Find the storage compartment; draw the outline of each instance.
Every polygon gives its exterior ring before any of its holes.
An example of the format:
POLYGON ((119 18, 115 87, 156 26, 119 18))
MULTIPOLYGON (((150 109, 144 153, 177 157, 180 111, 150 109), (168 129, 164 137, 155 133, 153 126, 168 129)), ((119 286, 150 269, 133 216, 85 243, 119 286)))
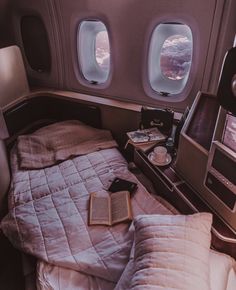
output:
POLYGON ((230 210, 235 214, 236 192, 236 170, 235 172, 236 164, 236 153, 231 150, 221 143, 217 141, 215 141, 212 146, 208 162, 206 174, 205 183, 206 188, 210 190, 211 193, 219 199, 219 203, 221 203, 223 207, 227 207, 230 210))
POLYGON ((222 182, 215 176, 210 172, 208 172, 206 178, 205 184, 207 188, 209 188, 211 192, 215 194, 230 210, 233 210, 235 206, 236 200, 236 195, 222 182))

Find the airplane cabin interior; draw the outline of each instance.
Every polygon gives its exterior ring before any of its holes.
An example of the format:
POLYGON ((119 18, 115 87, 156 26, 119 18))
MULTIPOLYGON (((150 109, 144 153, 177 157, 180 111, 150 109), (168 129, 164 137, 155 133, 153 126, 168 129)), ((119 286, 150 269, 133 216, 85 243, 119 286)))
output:
POLYGON ((115 0, 108 1, 82 0, 0 0, 0 257, 0 289, 7 290, 102 290, 126 290, 163 289, 194 290, 236 290, 236 27, 236 0, 178 0, 174 1, 152 0, 147 1, 115 0))

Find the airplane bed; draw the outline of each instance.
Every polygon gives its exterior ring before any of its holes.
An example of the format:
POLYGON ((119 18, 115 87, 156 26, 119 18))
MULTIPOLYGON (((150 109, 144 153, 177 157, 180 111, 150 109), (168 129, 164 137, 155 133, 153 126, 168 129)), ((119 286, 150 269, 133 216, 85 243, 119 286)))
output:
MULTIPOLYGON (((9 196, 9 214, 2 220, 1 227, 5 234, 17 248, 47 263, 71 269, 105 279, 111 282, 117 282, 127 262, 132 241, 132 231, 129 231, 129 224, 119 224, 113 227, 93 226, 88 226, 87 222, 88 214, 88 202, 90 193, 95 192, 106 195, 109 184, 116 176, 137 182, 139 187, 132 200, 132 207, 134 216, 143 213, 154 213, 171 214, 170 210, 154 199, 137 180, 127 168, 126 162, 114 144, 109 144, 109 148, 70 158, 58 164, 45 168, 23 169, 19 168, 19 155, 15 147, 12 151, 11 157, 12 181, 9 196)), ((25 167, 24 153, 22 159, 25 167)), ((101 140, 99 140, 99 148, 101 148, 101 140)), ((95 147, 94 140, 90 143, 95 147)), ((86 143, 86 149, 90 145, 86 143)))
MULTIPOLYGON (((152 196, 128 169, 126 161, 118 150, 115 142, 105 135, 105 139, 101 139, 100 130, 89 128, 90 139, 81 138, 85 145, 81 147, 74 143, 75 134, 66 138, 70 148, 52 155, 45 154, 53 150, 50 145, 40 160, 40 153, 34 142, 39 137, 31 139, 27 146, 20 147, 19 143, 12 149, 11 156, 12 180, 9 195, 9 211, 1 223, 1 228, 5 234, 16 248, 37 258, 37 289, 90 289, 95 290, 99 289, 108 290, 116 288, 117 290, 128 289, 123 286, 131 277, 123 270, 128 267, 130 273, 130 264, 134 258, 131 250, 136 229, 133 224, 121 223, 111 227, 101 226, 88 226, 88 204, 90 193, 95 192, 100 195, 108 195, 107 189, 114 178, 118 177, 136 182, 139 187, 131 199, 133 213, 135 220, 141 215, 152 214, 165 215, 169 217, 175 213, 171 209, 152 196), (33 158, 35 154, 27 155, 26 148, 38 153, 37 160, 33 158), (19 148, 24 148, 23 155, 18 152, 19 148), (126 278, 126 282, 120 281, 120 277, 126 278), (83 154, 78 154, 82 150, 83 154)), ((220 258, 223 263, 224 281, 217 284, 215 290, 231 290, 235 282, 235 271, 231 276, 232 282, 228 283, 229 274, 235 266, 233 259, 225 256, 220 258)), ((45 142, 45 133, 52 138, 57 124, 40 129, 40 135, 45 142)), ((217 280, 219 269, 217 268, 211 273, 211 280, 217 280)), ((171 235, 176 233, 172 229, 167 239, 171 244, 171 235)), ((54 145, 59 149, 61 144, 58 140, 54 145)), ((41 142, 40 147, 49 144, 41 142)), ((216 264, 216 260, 211 264, 216 264)), ((142 289, 152 289, 147 287, 142 289)), ((141 289, 133 287, 132 289, 141 289)), ((83 126, 80 122, 79 126, 83 126)))

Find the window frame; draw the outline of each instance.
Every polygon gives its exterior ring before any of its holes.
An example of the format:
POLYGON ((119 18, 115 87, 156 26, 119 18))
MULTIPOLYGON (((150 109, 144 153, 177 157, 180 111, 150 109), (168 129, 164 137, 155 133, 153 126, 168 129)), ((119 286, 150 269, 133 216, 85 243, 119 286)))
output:
MULTIPOLYGON (((148 96, 156 100, 162 101, 175 102, 181 102, 188 97, 187 93, 189 92, 193 84, 193 75, 195 72, 195 67, 194 62, 196 51, 195 43, 195 39, 192 27, 188 23, 181 21, 166 20, 166 21, 159 22, 152 25, 152 29, 147 40, 148 44, 146 48, 145 67, 143 77, 143 84, 145 92, 148 96), (181 34, 182 28, 189 30, 190 39, 192 40, 192 45, 191 64, 187 76, 179 80, 174 80, 170 79, 162 73, 160 64, 161 54, 164 42, 170 37, 176 35, 186 35, 182 33, 181 34), (155 89, 155 85, 153 88, 152 82, 153 76, 150 76, 150 69, 150 62, 155 63, 156 68, 154 70, 159 72, 157 74, 159 78, 158 81, 163 80, 165 81, 164 89, 155 89), (161 40, 158 36, 158 32, 157 28, 163 26, 167 27, 167 25, 172 25, 172 29, 163 33, 161 40), (175 93, 171 92, 168 92, 168 85, 173 86, 174 82, 179 84, 177 87, 182 85, 182 89, 175 93), (157 51, 156 52, 155 62, 152 57, 153 51, 157 51)), ((156 78, 155 73, 153 78, 156 78)))
POLYGON ((79 23, 77 29, 76 39, 77 49, 77 59, 79 71, 80 81, 85 85, 91 87, 95 86, 103 88, 103 87, 108 85, 110 81, 112 72, 111 51, 111 47, 110 34, 106 24, 102 20, 92 18, 94 19, 82 19, 79 23), (109 66, 107 71, 99 65, 96 59, 96 38, 99 32, 103 32, 101 31, 106 31, 108 36, 110 54, 109 61, 109 66))

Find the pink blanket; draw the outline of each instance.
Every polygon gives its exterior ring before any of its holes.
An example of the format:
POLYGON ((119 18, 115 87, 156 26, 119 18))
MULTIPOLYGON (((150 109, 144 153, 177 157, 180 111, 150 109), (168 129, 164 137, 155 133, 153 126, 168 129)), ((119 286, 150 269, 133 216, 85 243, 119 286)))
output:
POLYGON ((71 269, 109 281, 117 282, 129 258, 129 254, 133 238, 133 233, 128 224, 119 224, 112 227, 98 226, 88 226, 87 222, 88 214, 88 202, 90 193, 95 191, 99 194, 107 194, 106 189, 115 176, 133 181, 138 183, 138 189, 132 200, 132 205, 134 216, 144 213, 156 213, 169 214, 170 210, 154 199, 128 170, 126 162, 116 148, 110 148, 70 159, 49 168, 37 170, 21 170, 18 165, 17 155, 14 151, 11 157, 12 173, 12 182, 9 197, 9 214, 2 220, 1 227, 5 234, 17 248, 53 265, 71 269))

